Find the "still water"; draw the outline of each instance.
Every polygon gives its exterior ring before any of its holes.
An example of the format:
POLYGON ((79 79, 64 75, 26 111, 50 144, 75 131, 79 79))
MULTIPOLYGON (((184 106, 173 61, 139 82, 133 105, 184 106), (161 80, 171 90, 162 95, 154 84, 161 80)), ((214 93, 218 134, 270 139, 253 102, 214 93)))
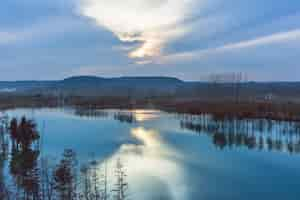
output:
MULTIPOLYGON (((98 161, 99 169, 103 168, 104 162, 107 167, 109 176, 113 176, 114 167, 117 159, 122 160, 128 184, 128 199, 135 200, 221 200, 234 200, 273 199, 300 200, 300 125, 286 122, 276 122, 264 120, 224 121, 218 123, 208 116, 198 116, 171 114, 155 110, 135 110, 131 111, 109 110, 102 110, 92 111, 68 109, 17 109, 5 112, 11 117, 20 117, 24 115, 35 120, 41 135, 41 151, 40 156, 49 157, 53 160, 58 159, 65 149, 73 149, 76 153, 79 165, 86 162, 93 157, 98 161)), ((6 181, 10 180, 8 171, 6 173, 6 181)), ((113 186, 113 178, 109 184, 113 186)))

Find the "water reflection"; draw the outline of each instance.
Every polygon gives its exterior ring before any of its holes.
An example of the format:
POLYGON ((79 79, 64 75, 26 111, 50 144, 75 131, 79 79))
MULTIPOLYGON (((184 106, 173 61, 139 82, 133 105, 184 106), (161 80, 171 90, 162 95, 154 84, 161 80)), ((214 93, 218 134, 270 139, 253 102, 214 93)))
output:
POLYGON ((212 143, 220 149, 245 147, 251 150, 252 149, 275 151, 294 153, 300 153, 300 124, 296 122, 275 122, 277 121, 259 119, 257 120, 225 119, 215 119, 208 115, 201 116, 185 116, 181 119, 180 124, 181 128, 191 130, 201 134, 207 135, 212 138, 212 143))
POLYGON ((114 119, 118 121, 123 123, 127 123, 131 124, 136 122, 136 120, 132 112, 126 111, 118 111, 120 112, 115 112, 114 115, 114 119))
POLYGON ((144 122, 145 121, 157 119, 159 117, 160 111, 154 110, 145 110, 139 109, 137 110, 133 110, 132 112, 136 120, 136 121, 140 122, 144 122))
POLYGON ((126 110, 118 111, 114 113, 114 119, 119 121, 121 122, 125 122, 130 124, 138 122, 143 122, 152 120, 156 119, 160 117, 160 111, 154 110, 148 110, 138 109, 136 110, 126 110))
POLYGON ((109 113, 105 111, 101 110, 85 108, 79 108, 77 109, 76 109, 74 114, 81 117, 98 118, 104 118, 108 117, 109 113))
POLYGON ((7 159, 7 156, 5 152, 1 152, 0 155, 0 199, 4 199, 7 195, 8 191, 6 187, 6 183, 4 171, 4 166, 7 159))
MULTIPOLYGON (((278 193, 287 195, 287 199, 298 192, 298 188, 290 189, 293 185, 297 185, 300 175, 298 171, 299 157, 276 153, 278 152, 288 152, 299 153, 300 137, 300 127, 298 123, 290 122, 278 122, 266 120, 215 119, 208 115, 199 116, 185 115, 179 115, 174 119, 174 115, 142 110, 111 110, 99 111, 101 120, 86 120, 86 117, 98 118, 97 114, 90 111, 81 112, 80 117, 76 117, 52 110, 56 115, 49 115, 48 111, 37 112, 34 122, 40 125, 45 122, 47 128, 43 137, 46 146, 39 145, 39 137, 32 137, 32 122, 25 133, 30 133, 29 139, 35 143, 20 142, 25 138, 16 133, 20 133, 19 122, 16 126, 11 124, 10 129, 3 127, 5 150, 0 149, 0 199, 4 199, 10 194, 11 198, 48 199, 44 197, 51 196, 55 199, 64 198, 75 191, 78 196, 74 199, 101 199, 110 200, 117 199, 116 195, 125 199, 141 199, 145 200, 160 199, 166 200, 199 199, 215 200, 224 195, 225 199, 250 199, 244 194, 267 192, 275 187, 276 191, 272 192, 272 199, 281 199, 278 193), (248 149, 252 152, 246 151, 233 151, 241 148, 248 149), (214 151, 215 147, 222 150, 227 149, 227 151, 214 151), (269 183, 269 179, 277 183, 273 185, 269 183), (50 148, 57 148, 57 151, 51 151, 50 148), (53 157, 48 158, 45 154, 49 154, 53 157), (199 138, 195 133, 203 135, 199 138), (289 189, 290 194, 284 193, 289 189), (125 125, 117 122, 129 123, 125 125), (274 153, 267 153, 268 149, 274 153), (238 198, 231 198, 234 194, 238 198), (88 152, 94 152, 91 156, 88 152), (40 197, 36 198, 38 193, 40 197)), ((268 199, 256 194, 256 199, 268 199)), ((20 117, 25 113, 21 112, 20 117)))
POLYGON ((107 165, 112 165, 118 158, 122 158, 128 177, 128 181, 130 184, 130 190, 135 192, 130 195, 132 199, 143 199, 147 200, 156 199, 172 199, 177 200, 187 199, 187 192, 186 184, 184 181, 183 169, 178 161, 181 156, 177 151, 173 149, 164 142, 157 131, 153 130, 149 130, 141 127, 131 129, 131 134, 136 140, 137 138, 139 144, 123 144, 120 148, 109 160, 107 165), (149 192, 149 188, 152 188, 153 192, 149 192))
MULTIPOLYGON (((10 168, 10 172, 13 177, 16 187, 16 191, 24 191, 24 194, 22 195, 24 199, 38 199, 39 197, 39 189, 40 184, 39 175, 39 170, 37 162, 37 159, 39 155, 39 151, 37 150, 28 149, 24 150, 13 149, 11 153, 11 157, 9 166, 10 168)), ((20 193, 16 192, 15 196, 19 198, 21 198, 20 193)))
POLYGON ((162 142, 160 136, 159 138, 159 134, 155 131, 151 130, 147 130, 141 127, 137 127, 139 128, 133 128, 131 131, 132 136, 139 140, 139 141, 143 143, 144 146, 149 147, 160 147, 162 146, 162 142))
POLYGON ((7 196, 8 192, 6 185, 5 175, 4 172, 5 162, 7 161, 8 157, 8 144, 7 137, 5 134, 7 127, 8 121, 7 116, 1 115, 0 118, 0 199, 4 199, 7 196))

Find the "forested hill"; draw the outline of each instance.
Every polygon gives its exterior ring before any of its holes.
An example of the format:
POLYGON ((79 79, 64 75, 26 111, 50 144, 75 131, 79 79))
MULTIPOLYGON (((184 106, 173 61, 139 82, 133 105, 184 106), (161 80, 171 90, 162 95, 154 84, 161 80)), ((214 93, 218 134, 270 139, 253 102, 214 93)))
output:
POLYGON ((254 82, 232 83, 189 82, 184 81, 171 77, 130 77, 108 78, 104 78, 93 76, 75 76, 63 80, 53 81, 30 81, 0 82, 0 95, 11 94, 36 95, 57 95, 88 96, 114 96, 141 97, 164 97, 168 96, 186 98, 198 98, 209 99, 213 98, 217 99, 221 98, 235 98, 260 99, 268 99, 284 101, 289 100, 300 100, 300 82, 254 82))
POLYGON ((178 87, 185 83, 177 78, 167 77, 130 77, 108 78, 104 78, 93 76, 76 76, 74 77, 70 77, 63 80, 55 81, 30 81, 0 82, 0 92, 5 93, 32 94, 49 94, 62 93, 68 95, 91 96, 122 96, 130 94, 137 93, 140 95, 145 95, 148 93, 152 93, 155 95, 160 95, 163 93, 173 94, 178 87))

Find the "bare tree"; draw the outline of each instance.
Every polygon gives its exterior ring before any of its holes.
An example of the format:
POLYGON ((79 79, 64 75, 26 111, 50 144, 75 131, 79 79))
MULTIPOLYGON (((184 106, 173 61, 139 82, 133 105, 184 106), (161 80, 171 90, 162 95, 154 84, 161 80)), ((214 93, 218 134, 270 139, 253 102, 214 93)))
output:
POLYGON ((90 164, 91 166, 91 178, 93 189, 93 193, 92 191, 93 197, 93 199, 96 200, 100 200, 100 191, 99 180, 100 182, 99 178, 98 173, 97 161, 93 159, 90 164))
POLYGON ((1 152, 0 155, 0 199, 9 199, 9 193, 8 188, 7 188, 5 183, 4 168, 4 162, 5 162, 7 155, 6 157, 5 152, 1 152))
POLYGON ((109 197, 108 192, 108 183, 107 168, 107 162, 105 159, 104 164, 104 172, 102 176, 102 180, 101 180, 103 187, 101 198, 101 200, 108 200, 109 197))
POLYGON ((59 164, 56 168, 54 172, 55 188, 59 195, 61 199, 68 200, 73 200, 77 198, 77 177, 76 179, 77 173, 77 167, 76 169, 77 164, 76 155, 74 151, 70 149, 66 149, 64 152, 63 157, 59 164))
POLYGON ((128 183, 126 181, 126 174, 124 170, 123 164, 121 163, 121 159, 118 159, 117 161, 115 174, 117 179, 117 181, 115 185, 115 189, 112 191, 114 192, 114 196, 113 196, 115 200, 123 200, 127 199, 127 193, 126 195, 128 188, 128 183))
POLYGON ((219 87, 217 87, 221 84, 231 84, 232 86, 232 100, 233 98, 235 102, 238 103, 240 102, 241 95, 242 83, 248 78, 246 78, 247 76, 240 72, 236 73, 235 72, 231 73, 215 74, 211 74, 209 77, 209 82, 213 84, 214 88, 212 89, 215 90, 215 95, 219 87))
POLYGON ((54 191, 55 181, 53 176, 52 175, 54 172, 54 166, 51 166, 51 165, 48 158, 41 158, 41 181, 42 199, 48 200, 52 200, 54 195, 54 191))
POLYGON ((81 187, 80 196, 79 194, 80 199, 90 200, 92 199, 91 194, 91 190, 90 173, 89 166, 87 165, 83 165, 80 170, 81 174, 81 179, 80 184, 81 182, 81 187))

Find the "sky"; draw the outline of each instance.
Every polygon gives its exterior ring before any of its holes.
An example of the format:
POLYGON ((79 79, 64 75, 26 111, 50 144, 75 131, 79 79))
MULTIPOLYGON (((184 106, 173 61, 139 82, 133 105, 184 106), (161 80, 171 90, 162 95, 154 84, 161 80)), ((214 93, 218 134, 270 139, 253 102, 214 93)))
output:
POLYGON ((300 81, 300 0, 143 0, 5 0, 1 0, 0 5, 0 80, 56 80, 79 75, 92 75, 104 77, 135 76, 171 76, 186 80, 204 80, 212 74, 221 74, 237 72, 245 74, 249 80, 258 81, 300 81))

